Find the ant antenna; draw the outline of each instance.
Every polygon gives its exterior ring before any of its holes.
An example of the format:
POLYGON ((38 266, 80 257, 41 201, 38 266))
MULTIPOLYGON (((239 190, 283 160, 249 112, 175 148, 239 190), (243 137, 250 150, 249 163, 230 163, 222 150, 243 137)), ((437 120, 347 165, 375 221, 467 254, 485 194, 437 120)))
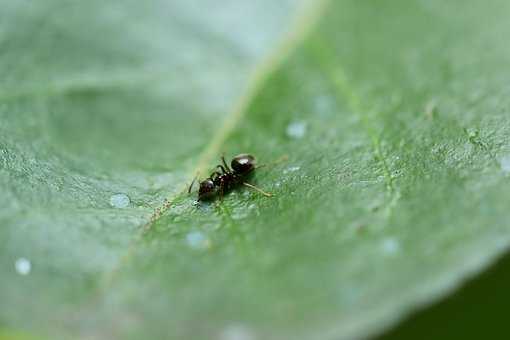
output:
POLYGON ((258 192, 267 197, 272 197, 273 195, 273 194, 266 192, 259 188, 253 185, 246 182, 241 183, 245 186, 257 191, 258 192))
POLYGON ((289 157, 287 156, 289 155, 284 155, 272 162, 267 163, 259 165, 258 165, 254 168, 256 169, 262 168, 268 166, 273 166, 283 162, 287 161, 289 157))
POLYGON ((192 188, 197 179, 199 175, 199 174, 198 172, 195 176, 188 189, 188 194, 191 193, 192 188))

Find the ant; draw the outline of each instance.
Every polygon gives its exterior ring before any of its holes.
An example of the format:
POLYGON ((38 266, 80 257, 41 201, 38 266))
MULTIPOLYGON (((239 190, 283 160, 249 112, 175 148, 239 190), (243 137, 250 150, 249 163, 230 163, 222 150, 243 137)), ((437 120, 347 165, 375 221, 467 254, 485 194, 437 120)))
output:
MULTIPOLYGON (((232 159, 231 164, 231 169, 226 162, 224 156, 221 157, 222 165, 217 165, 215 169, 208 178, 199 182, 198 201, 210 200, 218 194, 221 200, 225 193, 239 185, 243 185, 257 191, 267 197, 271 197, 272 193, 268 193, 245 181, 245 179, 249 177, 257 167, 255 165, 255 158, 249 154, 239 154, 232 159)), ((195 176, 187 192, 191 194, 191 190, 197 178, 195 176)))

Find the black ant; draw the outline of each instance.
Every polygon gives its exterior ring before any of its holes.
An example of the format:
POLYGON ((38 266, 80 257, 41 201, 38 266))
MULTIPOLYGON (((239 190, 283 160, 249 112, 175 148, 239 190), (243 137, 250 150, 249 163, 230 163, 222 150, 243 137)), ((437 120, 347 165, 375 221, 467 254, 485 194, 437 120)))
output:
MULTIPOLYGON (((221 158, 223 165, 217 165, 215 169, 209 177, 199 183, 198 200, 201 201, 213 199, 218 194, 221 200, 225 193, 239 185, 243 185, 259 192, 267 197, 271 197, 272 193, 268 193, 245 181, 253 172, 256 168, 255 158, 249 154, 239 154, 232 159, 230 169, 226 162, 223 155, 221 158)), ((196 176, 188 190, 189 194, 197 178, 196 176)))

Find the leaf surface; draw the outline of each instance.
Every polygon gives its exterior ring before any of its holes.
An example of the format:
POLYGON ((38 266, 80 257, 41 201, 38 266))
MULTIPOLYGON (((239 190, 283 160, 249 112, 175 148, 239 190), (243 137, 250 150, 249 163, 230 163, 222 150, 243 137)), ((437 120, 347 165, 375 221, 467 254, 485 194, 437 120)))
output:
MULTIPOLYGON (((334 339, 372 336, 416 308, 439 298, 492 261, 509 246, 508 205, 510 162, 509 30, 507 2, 377 1, 331 1, 310 31, 310 20, 299 23, 280 51, 278 61, 262 69, 257 85, 228 116, 224 113, 241 94, 246 75, 233 69, 249 70, 269 48, 257 40, 273 42, 289 12, 269 2, 248 6, 247 22, 233 7, 231 19, 242 25, 260 19, 254 30, 232 28, 223 17, 214 17, 214 4, 209 11, 185 5, 159 10, 133 2, 129 13, 96 5, 69 6, 51 20, 29 18, 19 4, 10 6, 12 25, 26 19, 25 31, 2 35, 3 43, 12 46, 3 59, 15 65, 3 82, 2 131, 2 256, 2 298, 10 308, 1 310, 0 320, 8 326, 39 330, 65 320, 61 333, 100 338, 334 339), (270 199, 240 188, 215 203, 197 205, 182 189, 196 166, 209 172, 223 151, 229 156, 249 151, 267 166, 256 170, 255 184, 276 195, 270 199), (22 256, 32 260, 30 276, 13 272, 13 263, 22 256), (33 52, 18 61, 23 37, 34 40, 33 52), (118 209, 126 200, 116 192, 130 196, 128 208, 118 209), (174 9, 189 14, 186 21, 174 9), (26 292, 40 290, 36 298, 26 292), (171 11, 176 20, 166 20, 171 11), (205 55, 214 46, 217 52, 205 55), (84 25, 94 17, 94 25, 84 25)), ((39 10, 55 11, 42 3, 39 10)))

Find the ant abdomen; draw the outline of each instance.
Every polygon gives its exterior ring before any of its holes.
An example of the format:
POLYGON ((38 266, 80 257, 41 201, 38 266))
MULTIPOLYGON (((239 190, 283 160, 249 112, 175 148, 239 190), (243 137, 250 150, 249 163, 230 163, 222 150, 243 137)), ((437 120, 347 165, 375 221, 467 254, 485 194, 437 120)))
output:
POLYGON ((256 163, 255 159, 252 155, 248 154, 240 154, 233 158, 231 162, 231 166, 234 171, 238 174, 243 175, 245 175, 251 172, 255 169, 255 165, 256 163))

